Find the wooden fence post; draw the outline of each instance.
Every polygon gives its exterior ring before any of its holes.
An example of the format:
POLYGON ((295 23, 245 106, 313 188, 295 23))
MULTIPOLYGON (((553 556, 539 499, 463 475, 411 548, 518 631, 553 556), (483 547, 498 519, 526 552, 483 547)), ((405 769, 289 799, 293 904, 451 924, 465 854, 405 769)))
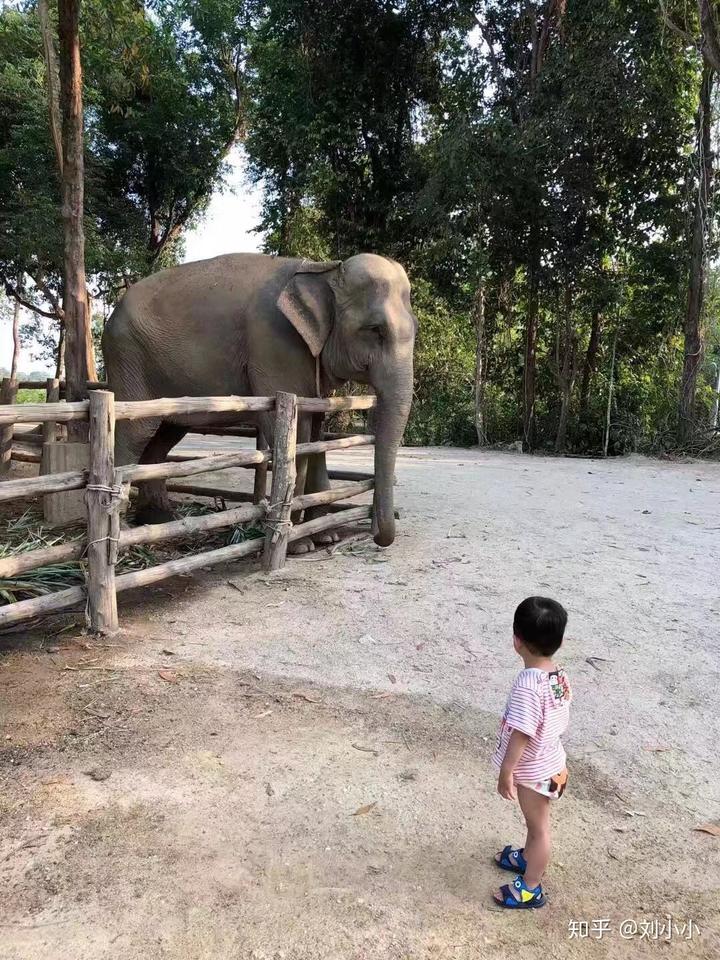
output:
POLYGON ((278 392, 276 399, 272 480, 270 506, 266 520, 266 535, 263 562, 264 571, 272 571, 281 568, 285 561, 291 524, 290 518, 296 478, 297 408, 297 397, 293 394, 278 392))
POLYGON ((114 561, 117 553, 116 539, 119 535, 119 507, 114 465, 115 418, 114 407, 114 393, 98 390, 89 393, 89 433, 90 453, 88 483, 86 494, 87 506, 88 564, 87 587, 90 628, 97 633, 112 634, 118 627, 114 561))
MULTIPOLYGON (((268 464, 266 460, 255 468, 254 475, 253 503, 257 504, 266 498, 267 492, 267 484, 268 464)), ((256 448, 259 452, 267 450, 267 444, 260 426, 258 425, 256 439, 256 448)))
MULTIPOLYGON (((0 475, 4 475, 10 470, 12 455, 12 449, 14 430, 14 424, 10 423, 0 428, 0 475)), ((14 404, 16 401, 18 386, 17 380, 5 378, 0 386, 0 404, 14 404)))
MULTIPOLYGON (((60 398, 60 381, 55 378, 49 378, 46 382, 46 402, 51 403, 59 402, 60 398)), ((42 424, 42 431, 43 443, 50 443, 57 441, 57 424, 52 421, 47 421, 42 424)))

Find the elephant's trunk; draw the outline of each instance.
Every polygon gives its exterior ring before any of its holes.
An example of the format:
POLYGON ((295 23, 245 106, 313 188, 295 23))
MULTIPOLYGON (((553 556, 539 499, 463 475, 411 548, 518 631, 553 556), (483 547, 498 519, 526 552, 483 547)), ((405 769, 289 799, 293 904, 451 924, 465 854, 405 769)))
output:
POLYGON ((394 375, 391 389, 375 385, 378 401, 375 422, 375 484, 373 508, 373 536, 376 544, 386 547, 393 543, 395 536, 395 525, 393 491, 396 456, 409 414, 413 391, 412 360, 401 376, 394 375))

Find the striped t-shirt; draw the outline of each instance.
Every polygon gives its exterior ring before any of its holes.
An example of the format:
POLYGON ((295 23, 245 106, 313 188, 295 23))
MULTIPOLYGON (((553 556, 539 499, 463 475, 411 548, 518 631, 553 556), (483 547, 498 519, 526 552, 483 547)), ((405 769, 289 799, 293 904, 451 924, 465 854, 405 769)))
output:
POLYGON ((500 725, 493 763, 499 770, 514 728, 531 737, 514 771, 514 779, 519 782, 545 780, 564 770, 566 763, 566 755, 560 738, 568 726, 571 691, 565 672, 561 669, 549 673, 536 668, 528 668, 521 671, 514 681, 500 725))

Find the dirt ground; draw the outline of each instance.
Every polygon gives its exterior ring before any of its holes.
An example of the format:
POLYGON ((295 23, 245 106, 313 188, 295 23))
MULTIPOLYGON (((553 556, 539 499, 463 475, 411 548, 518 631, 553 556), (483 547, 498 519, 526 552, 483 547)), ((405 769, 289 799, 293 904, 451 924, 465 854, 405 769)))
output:
MULTIPOLYGON (((394 547, 382 552, 361 531, 334 550, 295 560, 271 578, 247 561, 121 597, 122 635, 104 644, 82 634, 77 616, 50 620, 31 633, 0 637, 0 884, 0 957, 5 960, 466 960, 508 957, 590 958, 720 956, 720 838, 694 828, 720 819, 717 761, 720 736, 720 465, 627 459, 605 462, 459 450, 405 449, 398 465, 397 503, 402 515, 394 547), (554 806, 555 844, 546 909, 513 916, 492 906, 491 890, 507 878, 490 863, 495 850, 521 838, 519 811, 497 795, 489 761, 499 714, 518 662, 512 651, 509 625, 516 602, 538 591, 562 599, 571 615, 563 659, 576 695, 567 746, 571 770, 570 791, 554 806)), ((364 467, 369 455, 356 449, 335 463, 364 467)))

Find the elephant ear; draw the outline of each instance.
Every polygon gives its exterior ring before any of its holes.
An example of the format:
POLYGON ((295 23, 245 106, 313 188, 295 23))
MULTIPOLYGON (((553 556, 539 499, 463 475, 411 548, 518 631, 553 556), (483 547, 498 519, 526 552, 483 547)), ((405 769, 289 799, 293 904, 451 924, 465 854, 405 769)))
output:
POLYGON ((302 337, 314 357, 319 356, 330 333, 333 319, 334 296, 329 281, 341 266, 341 261, 317 262, 303 261, 286 284, 277 300, 277 306, 302 337))

